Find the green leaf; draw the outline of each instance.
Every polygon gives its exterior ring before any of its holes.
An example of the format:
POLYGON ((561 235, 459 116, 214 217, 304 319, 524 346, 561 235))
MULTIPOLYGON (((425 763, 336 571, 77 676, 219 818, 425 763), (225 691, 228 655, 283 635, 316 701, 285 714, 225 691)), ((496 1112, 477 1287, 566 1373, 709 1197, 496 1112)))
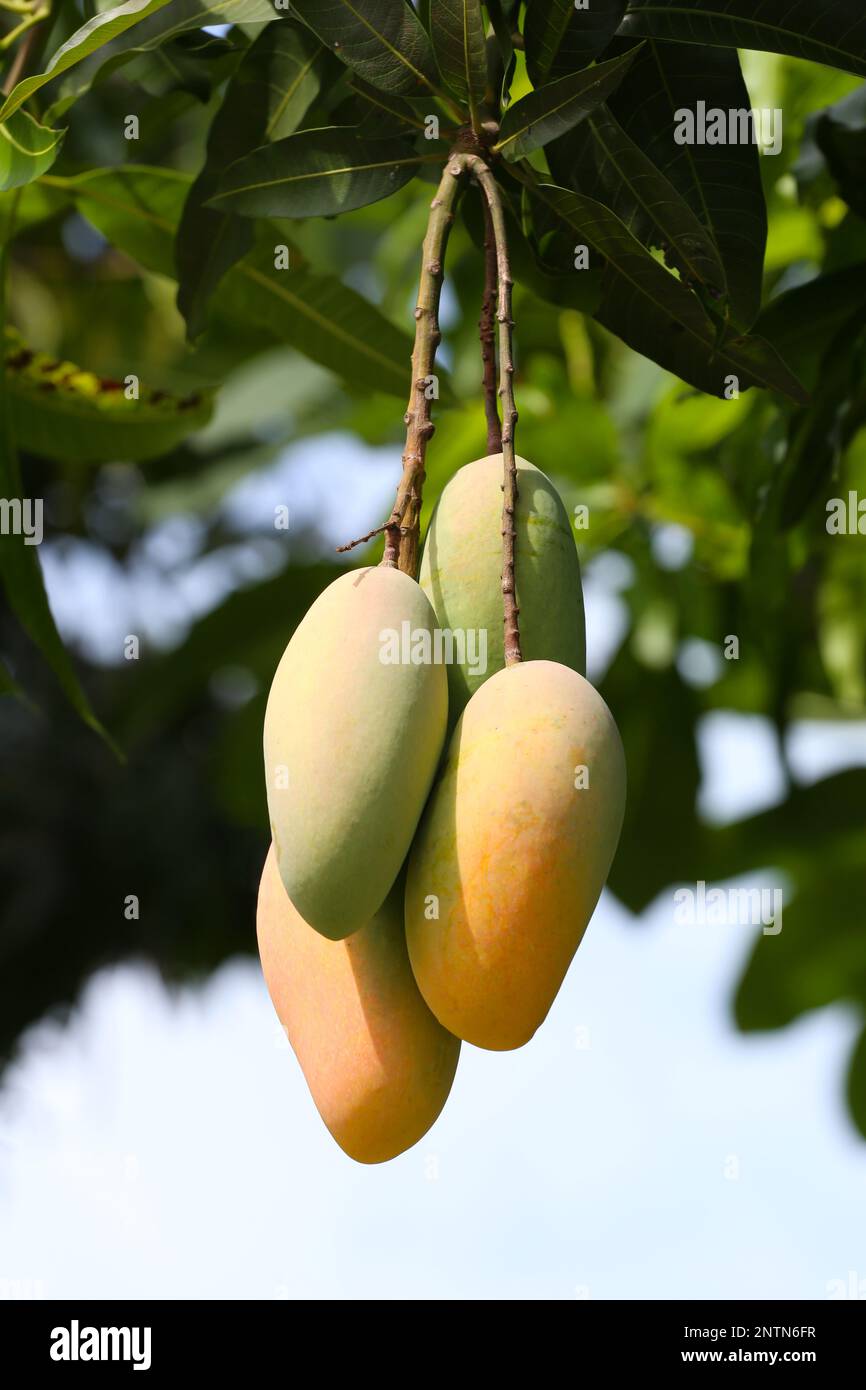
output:
MULTIPOLYGON (((699 100, 724 109, 749 109, 751 104, 735 50, 651 42, 644 45, 630 71, 627 84, 609 101, 611 112, 627 134, 670 181, 713 237, 725 266, 733 320, 743 329, 753 323, 760 308, 767 221, 761 174, 761 158, 755 145, 701 146, 677 145, 672 138, 677 109, 694 109, 699 100)), ((604 201, 592 181, 579 190, 604 201)))
POLYGON ((862 87, 817 116, 814 131, 814 138, 839 189, 841 196, 860 217, 866 218, 866 87, 862 87))
POLYGON ((41 125, 26 112, 18 110, 0 125, 0 192, 18 188, 34 180, 49 169, 59 154, 65 132, 41 125))
POLYGON ((820 377, 809 409, 797 412, 790 423, 787 452, 775 479, 767 505, 779 498, 779 525, 785 530, 799 521, 821 488, 839 471, 846 448, 863 421, 862 383, 866 377, 866 343, 861 329, 862 317, 854 315, 841 330, 823 358, 820 377), (861 397, 859 405, 855 404, 859 389, 861 397))
POLYGON ((332 215, 362 207, 388 196, 409 181, 417 172, 421 159, 403 139, 364 140, 351 129, 330 127, 316 130, 306 130, 258 150, 233 164, 220 179, 219 190, 208 202, 207 206, 235 211, 247 216, 305 217, 332 215))
POLYGON ((293 0, 293 10, 343 62, 373 86, 397 95, 414 96, 424 89, 436 94, 436 65, 430 41, 414 11, 404 0, 293 0))
POLYGON ((850 1060, 847 1081, 847 1099, 851 1114, 862 1136, 866 1139, 866 1027, 860 1035, 850 1060))
POLYGON ((73 34, 54 54, 43 72, 27 78, 17 84, 0 108, 0 122, 5 121, 36 91, 59 76, 65 71, 165 6, 169 0, 127 0, 124 4, 95 16, 73 34))
MULTIPOLYGON (((28 542, 27 535, 0 534, 0 571, 9 605, 54 672, 71 704, 84 721, 113 747, 112 741, 93 711, 54 623, 37 554, 38 546, 28 542)), ((0 494, 9 501, 25 497, 18 453, 15 426, 15 405, 10 388, 10 374, 6 367, 6 352, 0 352, 0 494)), ((5 320, 5 296, 8 250, 7 240, 0 263, 0 321, 5 320)))
MULTIPOLYGON (((129 25, 102 39, 95 49, 75 60, 76 66, 60 85, 46 114, 51 119, 61 115, 99 79, 100 80, 141 55, 151 53, 182 35, 220 22, 237 24, 274 22, 279 17, 270 0, 171 0, 170 5, 151 5, 133 29, 129 25)), ((59 73, 46 70, 45 80, 52 80, 59 73)))
POLYGON ((822 0, 818 3, 801 0, 705 0, 630 0, 618 33, 630 37, 651 37, 696 45, 728 46, 782 53, 866 76, 866 13, 860 0, 822 0))
POLYGON ((200 31, 190 31, 168 40, 159 47, 132 55, 132 60, 124 67, 125 80, 138 84, 150 95, 160 97, 184 91, 202 102, 208 101, 214 89, 229 77, 238 60, 239 51, 236 45, 228 40, 200 31))
POLYGON ((484 18, 479 0, 438 0, 431 12, 431 27, 434 50, 443 78, 450 89, 469 109, 473 128, 478 130, 482 121, 487 81, 487 61, 484 18))
POLYGON ((0 660, 0 697, 5 696, 13 696, 19 699, 24 698, 23 693, 4 663, 0 660))
MULTIPOLYGON (((404 396, 412 349, 411 339, 368 301, 333 276, 316 274, 305 269, 275 270, 272 243, 228 272, 220 289, 219 304, 224 333, 232 321, 266 327, 276 340, 293 347, 309 358, 345 378, 358 389, 404 396)), ((126 165, 122 169, 93 171, 63 182, 81 211, 113 245, 129 254, 145 268, 170 276, 174 275, 174 239, 190 180, 178 172, 126 165)), ((448 379, 441 373, 440 391, 448 379)))
POLYGON ((41 180, 0 195, 0 227, 6 229, 14 219, 14 235, 18 235, 26 228, 50 219, 67 208, 72 200, 64 190, 48 186, 41 180))
POLYGON ((75 365, 28 348, 13 330, 6 328, 5 378, 12 429, 17 443, 33 453, 49 459, 87 464, 146 459, 165 454, 186 436, 206 423, 212 411, 211 399, 198 395, 180 399, 140 386, 138 399, 126 399, 124 383, 101 378, 75 365))
POLYGON ((320 89, 323 51, 314 36, 287 23, 267 25, 247 51, 229 85, 210 128, 204 166, 189 191, 178 232, 176 250, 179 282, 178 305, 187 322, 189 337, 195 337, 203 330, 206 303, 227 270, 253 248, 253 230, 248 221, 235 213, 203 206, 216 191, 222 174, 229 165, 263 142, 292 134, 320 89))
POLYGON ((801 404, 808 399, 801 384, 770 345, 757 338, 742 336, 717 344, 715 327, 694 295, 678 279, 655 260, 610 209, 595 200, 552 185, 541 184, 532 191, 605 260, 601 301, 595 317, 639 352, 709 394, 724 397, 729 377, 736 376, 740 389, 758 384, 781 392, 801 404))
POLYGON ((675 265, 685 279, 705 286, 719 299, 727 294, 726 271, 712 236, 674 186, 624 130, 605 106, 591 115, 566 143, 568 149, 560 154, 550 151, 550 161, 559 178, 565 166, 570 172, 567 185, 596 197, 614 211, 638 240, 664 249, 668 263, 675 265))
POLYGON ((494 149, 511 162, 521 158, 557 139, 605 102, 619 85, 634 59, 637 49, 581 72, 566 76, 537 89, 508 108, 501 123, 500 138, 494 149))
POLYGON ((359 135, 381 138, 395 136, 400 126, 405 127, 407 138, 413 131, 426 132, 425 116, 429 114, 429 101, 414 99, 412 101, 385 93, 371 86, 358 77, 352 77, 350 81, 350 89, 359 102, 359 119, 357 125, 359 135))
POLYGON ((146 269, 175 279, 174 239, 191 182, 188 176, 177 171, 151 169, 144 166, 126 165, 118 168, 92 170, 68 179, 47 178, 74 198, 78 209, 103 235, 110 244, 123 251, 146 269))
POLYGON ((866 903, 866 869, 853 863, 833 863, 839 854, 832 846, 824 868, 802 884, 791 902, 784 905, 782 930, 776 935, 760 936, 734 998, 737 1024, 745 1032, 785 1026, 805 1012, 841 1000, 866 1000, 866 918, 862 904, 866 903))
POLYGON ((576 8, 573 0, 529 0, 524 27, 524 38, 528 73, 534 85, 575 72, 589 64, 608 46, 622 20, 627 0, 591 0, 589 7, 582 10, 576 8))
POLYGON ((776 297, 763 310, 755 326, 757 332, 772 343, 810 389, 817 384, 822 360, 841 330, 847 325, 853 327, 861 322, 866 311, 866 261, 837 271, 821 275, 776 297))
MULTIPOLYGON (((231 318, 251 319, 269 330, 279 342, 292 346, 305 356, 336 373, 358 391, 384 391, 401 398, 406 394, 412 348, 412 340, 359 294, 334 277, 302 268, 283 271, 274 269, 272 248, 266 248, 227 275, 220 292, 220 310, 231 318)), ((440 392, 444 393, 446 378, 440 373, 440 392)))

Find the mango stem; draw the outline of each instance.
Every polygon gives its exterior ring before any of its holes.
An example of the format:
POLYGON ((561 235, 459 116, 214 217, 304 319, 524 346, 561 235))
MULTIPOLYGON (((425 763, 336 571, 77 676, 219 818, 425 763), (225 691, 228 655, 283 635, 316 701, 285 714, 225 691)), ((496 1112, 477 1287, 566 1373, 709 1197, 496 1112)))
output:
POLYGON ((485 225, 484 246, 485 278, 479 323, 479 334, 482 363, 482 377, 487 425, 487 454, 496 454, 502 452, 502 434, 497 402, 497 384, 495 342, 495 312, 497 297, 497 254, 491 213, 487 200, 482 198, 485 225))
POLYGON ((403 470, 393 510, 385 526, 386 542, 382 565, 400 569, 414 578, 417 572, 421 506, 426 448, 435 428, 431 418, 431 406, 436 394, 434 372, 436 350, 441 340, 438 317, 445 256, 457 195, 465 173, 467 156, 462 150, 455 150, 449 156, 437 192, 430 205, 430 215, 423 244, 419 287, 415 311, 416 328, 412 364, 412 381, 408 405, 404 418, 407 429, 405 448, 402 456, 403 470))
POLYGON ((506 667, 522 662, 515 575, 516 511, 518 496, 517 472, 514 440, 518 418, 513 389, 514 362, 512 304, 512 279, 503 206, 494 175, 482 158, 470 153, 466 157, 467 167, 480 187, 489 210, 496 254, 498 294, 496 315, 499 341, 499 382, 498 393, 502 407, 502 426, 501 445, 503 457, 502 566, 501 580, 504 615, 504 653, 506 667))

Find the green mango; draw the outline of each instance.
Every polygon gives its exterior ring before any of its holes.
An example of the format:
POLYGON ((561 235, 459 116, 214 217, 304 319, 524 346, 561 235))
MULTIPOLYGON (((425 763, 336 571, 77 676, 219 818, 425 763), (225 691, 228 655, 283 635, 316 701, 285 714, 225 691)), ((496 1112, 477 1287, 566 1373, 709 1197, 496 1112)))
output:
MULTIPOLYGON (((477 460, 462 467, 445 486, 430 521, 421 558, 419 583, 433 605, 439 627, 454 634, 454 651, 460 657, 448 665, 449 728, 453 728, 472 693, 504 666, 501 517, 503 464, 501 453, 477 460)), ((551 660, 585 675, 585 623, 579 559, 567 511, 551 481, 524 458, 517 457, 518 499, 516 518, 516 575, 523 660, 551 660)))
POLYGON ((406 857, 443 748, 447 721, 447 679, 444 665, 431 659, 435 614, 416 581, 396 569, 380 567, 351 570, 334 581, 314 603, 294 633, 274 675, 264 721, 264 762, 272 838, 281 879, 298 913, 320 933, 337 941, 364 926, 382 906, 406 857))

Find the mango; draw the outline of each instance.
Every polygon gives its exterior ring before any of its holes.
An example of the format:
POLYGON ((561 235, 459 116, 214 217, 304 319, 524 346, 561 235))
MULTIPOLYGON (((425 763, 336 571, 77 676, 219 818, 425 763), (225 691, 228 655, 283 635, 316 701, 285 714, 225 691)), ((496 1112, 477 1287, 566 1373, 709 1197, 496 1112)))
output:
POLYGON ((430 660, 435 614, 417 582, 396 569, 367 567, 341 575, 319 596, 295 631, 278 666, 269 694, 264 723, 264 758, 271 832, 282 881, 298 912, 321 934, 337 940, 363 927, 382 906, 405 859, 442 751, 447 723, 447 679, 444 666, 430 660))
POLYGON ((525 1044, 545 1019, 594 910, 614 856, 624 813, 626 776, 623 750, 615 723, 603 699, 582 676, 560 663, 532 660, 501 670, 475 692, 461 716, 413 845, 406 884, 406 934, 413 973, 426 1002, 442 1025, 461 1038, 487 1050, 508 1050, 525 1044))
POLYGON ((337 1143, 353 1160, 373 1164, 391 1159, 417 1142, 435 1122, 450 1092, 461 1044, 436 1021, 421 998, 408 963, 402 917, 403 879, 371 921, 346 940, 331 941, 318 934, 303 920, 284 890, 272 846, 265 862, 258 899, 257 930, 262 967, 274 1007, 296 1055, 319 1113, 337 1143))
MULTIPOLYGON (((503 462, 500 453, 464 465, 445 486, 431 517, 420 563, 419 582, 434 607, 439 627, 455 634, 455 649, 461 658, 449 665, 449 725, 453 728, 468 699, 486 679, 504 667, 501 518, 503 462), (458 648, 456 640, 463 640, 465 653, 458 648), (486 660, 481 659, 483 643, 486 647, 486 660)), ((518 500, 516 518, 516 573, 523 660, 550 659, 585 674, 585 621, 579 561, 569 517, 555 488, 545 474, 518 456, 518 500)))

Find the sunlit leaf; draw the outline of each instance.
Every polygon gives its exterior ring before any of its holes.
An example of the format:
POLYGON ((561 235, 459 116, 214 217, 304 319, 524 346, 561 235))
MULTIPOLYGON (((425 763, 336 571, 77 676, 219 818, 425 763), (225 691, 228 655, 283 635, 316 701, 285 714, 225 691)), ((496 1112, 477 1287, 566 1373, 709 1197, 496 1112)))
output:
POLYGON ((293 10, 343 62, 372 85, 386 91, 405 96, 418 95, 420 90, 436 91, 437 71, 431 43, 415 13, 403 0, 293 0, 293 10))
POLYGON ((96 15, 80 28, 55 52, 43 72, 24 79, 17 84, 0 107, 0 122, 4 121, 45 84, 54 80, 67 70, 164 7, 169 0, 127 0, 124 4, 96 15))
POLYGON ((138 396, 129 395, 123 381, 104 379, 76 365, 29 348, 7 328, 6 339, 5 376, 13 434, 19 446, 46 458, 89 464, 127 460, 142 460, 164 454, 185 436, 206 423, 213 407, 209 399, 200 395, 179 399, 137 384, 138 396))
POLYGON ((41 125, 26 112, 19 109, 0 125, 0 192, 20 187, 37 178, 51 167, 60 152, 65 132, 41 125))
POLYGON ((620 84, 634 59, 635 51, 630 52, 581 72, 561 78, 537 89, 508 108, 502 120, 499 139, 494 149, 508 160, 516 160, 529 154, 561 136, 605 102, 620 84))

